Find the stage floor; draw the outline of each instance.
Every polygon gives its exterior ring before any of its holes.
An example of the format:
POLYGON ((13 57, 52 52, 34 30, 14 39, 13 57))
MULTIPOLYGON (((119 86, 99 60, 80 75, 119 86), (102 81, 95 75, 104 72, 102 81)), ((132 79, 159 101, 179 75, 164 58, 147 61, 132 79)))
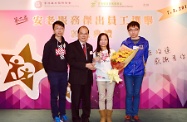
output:
MULTIPOLYGON (((9 109, 0 109, 0 122, 53 122, 52 118, 51 117, 51 111, 49 110, 27 110, 9 109)), ((140 121, 138 122, 186 122, 187 120, 187 109, 142 109, 139 111, 140 121)), ((124 115, 125 111, 121 109, 115 109, 113 112, 113 117, 112 115, 113 122, 125 122, 124 117, 124 115)), ((90 121, 93 122, 99 122, 100 117, 98 111, 98 109, 92 109, 91 114, 90 121)), ((70 118, 70 122, 71 122, 71 112, 68 108, 67 112, 67 116, 70 118)))

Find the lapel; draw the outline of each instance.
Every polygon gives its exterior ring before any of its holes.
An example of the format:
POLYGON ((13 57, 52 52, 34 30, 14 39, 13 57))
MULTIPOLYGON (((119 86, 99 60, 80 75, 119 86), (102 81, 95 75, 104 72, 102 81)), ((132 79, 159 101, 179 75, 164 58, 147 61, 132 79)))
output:
POLYGON ((89 47, 87 43, 86 42, 86 47, 87 57, 89 57, 89 47))
POLYGON ((93 60, 91 58, 92 54, 92 50, 90 45, 86 43, 87 55, 87 61, 93 60))

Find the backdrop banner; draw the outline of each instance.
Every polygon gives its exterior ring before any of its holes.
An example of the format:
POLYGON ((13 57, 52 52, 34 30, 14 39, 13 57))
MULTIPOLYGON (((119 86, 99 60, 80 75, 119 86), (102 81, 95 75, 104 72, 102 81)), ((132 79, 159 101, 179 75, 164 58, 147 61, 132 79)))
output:
MULTIPOLYGON (((0 16, 1 20, 0 25, 0 108, 5 109, 50 109, 50 91, 48 79, 41 62, 44 44, 48 41, 53 33, 52 27, 52 23, 57 20, 62 20, 65 24, 65 30, 64 37, 69 44, 77 39, 77 31, 80 26, 85 25, 89 28, 90 33, 88 43, 92 44, 95 51, 97 40, 97 36, 102 32, 109 34, 110 43, 110 47, 117 51, 120 47, 123 40, 124 40, 129 36, 127 30, 127 24, 133 20, 140 22, 140 36, 144 37, 148 40, 150 45, 149 56, 146 66, 146 73, 142 84, 141 95, 140 108, 148 109, 149 108, 187 108, 187 78, 187 50, 186 46, 187 36, 187 0, 180 0, 174 3, 175 0, 159 0, 156 2, 149 0, 133 0, 129 1, 125 0, 71 0, 23 0, 23 4, 20 5, 17 0, 12 1, 11 6, 8 7, 10 0, 6 0, 9 2, 0 2, 0 16)), ((114 93, 114 109, 125 109, 125 95, 126 95, 124 83, 123 81, 116 85, 114 93)), ((98 108, 98 93, 96 83, 95 72, 93 72, 94 76, 94 81, 91 98, 92 102, 92 108, 98 108)), ((71 92, 68 87, 67 94, 67 107, 69 110, 71 103, 71 92)), ((123 74, 121 73, 119 78, 123 79, 123 74)))

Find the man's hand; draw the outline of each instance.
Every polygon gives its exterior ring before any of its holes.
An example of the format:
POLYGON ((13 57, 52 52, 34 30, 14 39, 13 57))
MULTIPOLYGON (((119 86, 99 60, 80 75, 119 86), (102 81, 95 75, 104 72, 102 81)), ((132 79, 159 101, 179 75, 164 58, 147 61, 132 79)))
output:
POLYGON ((87 68, 91 70, 95 70, 95 68, 93 64, 91 63, 86 63, 86 68, 87 68))

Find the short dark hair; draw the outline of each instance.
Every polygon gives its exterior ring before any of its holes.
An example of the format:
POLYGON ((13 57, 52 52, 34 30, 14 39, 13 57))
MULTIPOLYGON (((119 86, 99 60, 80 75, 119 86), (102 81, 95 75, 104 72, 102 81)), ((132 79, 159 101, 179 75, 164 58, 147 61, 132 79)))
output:
POLYGON ((54 27, 56 24, 61 26, 65 28, 65 24, 61 21, 58 20, 54 22, 52 26, 53 28, 54 31, 54 27))
POLYGON ((89 34, 89 30, 87 26, 81 26, 80 28, 79 26, 78 32, 78 34, 81 28, 86 28, 88 30, 88 34, 89 34))
POLYGON ((134 27, 137 26, 140 30, 140 24, 136 21, 130 21, 132 22, 128 23, 127 28, 128 31, 130 27, 134 27))

